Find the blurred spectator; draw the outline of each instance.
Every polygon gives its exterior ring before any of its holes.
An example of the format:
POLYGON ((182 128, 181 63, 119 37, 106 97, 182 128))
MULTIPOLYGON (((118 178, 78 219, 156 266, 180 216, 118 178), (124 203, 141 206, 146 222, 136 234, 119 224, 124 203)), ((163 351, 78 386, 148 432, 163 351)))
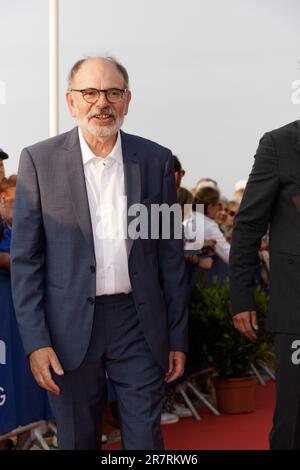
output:
POLYGON ((246 184, 247 183, 246 180, 240 180, 235 183, 235 189, 234 193, 231 199, 239 205, 241 204, 241 201, 245 190, 246 184))
MULTIPOLYGON (((7 233, 7 225, 11 228, 12 221, 13 205, 15 192, 16 182, 16 177, 17 176, 13 175, 8 178, 4 177, 0 183, 0 235, 1 245, 0 256, 3 260, 5 255, 2 253, 9 251, 10 238, 5 237, 5 233, 7 233)), ((10 270, 10 263, 4 267, 10 270)))
POLYGON ((232 234, 234 219, 239 209, 239 203, 233 200, 229 202, 227 215, 225 227, 225 235, 226 239, 230 242, 232 238, 232 234))
POLYGON ((261 240, 261 244, 259 252, 260 266, 260 284, 262 288, 267 289, 269 288, 270 281, 269 277, 270 267, 269 243, 269 232, 266 232, 268 233, 264 235, 261 240))
POLYGON ((235 191, 244 191, 246 186, 247 182, 246 180, 240 180, 235 183, 235 191))
POLYGON ((216 215, 216 216, 215 220, 219 227, 223 234, 224 233, 225 235, 225 226, 227 217, 228 209, 229 211, 228 203, 228 199, 223 196, 221 196, 220 201, 220 207, 216 215))
POLYGON ((201 178, 197 183, 195 188, 194 189, 194 196, 198 190, 204 187, 210 187, 218 189, 218 183, 214 180, 210 178, 201 178))
MULTIPOLYGON (((201 211, 197 210, 194 198, 193 197, 192 211, 191 215, 183 220, 184 229, 185 249, 186 253, 194 250, 192 249, 198 250, 198 254, 192 254, 186 255, 186 260, 193 265, 200 267, 204 269, 211 269, 212 265, 212 260, 210 256, 205 253, 205 249, 209 247, 211 253, 213 252, 216 241, 212 239, 209 240, 204 238, 204 230, 205 222, 204 215, 201 211)), ((191 192, 187 200, 191 201, 190 200, 191 192)))
MULTIPOLYGON (((48 406, 46 392, 38 387, 33 378, 23 347, 16 320, 11 293, 10 276, 10 248, 11 232, 13 217, 13 209, 16 187, 16 176, 12 175, 10 178, 3 178, 0 184, 0 203, 2 219, 2 228, 0 236, 0 333, 0 339, 4 342, 6 351, 6 360, 5 364, 1 364, 1 387, 5 390, 6 396, 6 402, 1 406, 0 435, 8 433, 19 427, 38 421, 50 418, 51 416, 48 406)), ((20 434, 20 439, 25 437, 20 434)))
POLYGON ((182 219, 183 221, 191 216, 192 211, 192 207, 194 199, 193 194, 187 189, 183 187, 179 187, 177 191, 178 201, 181 207, 182 215, 182 219), (185 205, 189 205, 191 207, 185 207, 185 205))
POLYGON ((242 189, 239 190, 234 192, 233 197, 232 195, 232 200, 236 202, 236 203, 240 205, 244 194, 244 190, 242 189))
POLYGON ((185 170, 183 169, 181 164, 180 161, 176 155, 173 155, 174 165, 175 175, 176 187, 177 191, 181 184, 181 181, 185 174, 185 170))
POLYGON ((0 184, 1 182, 5 176, 5 169, 3 161, 4 160, 8 158, 8 154, 5 152, 0 148, 0 184))
POLYGON ((215 217, 220 209, 220 194, 218 188, 208 187, 203 187, 198 190, 195 196, 195 204, 204 204, 204 240, 216 240, 215 250, 216 254, 226 263, 230 262, 229 261, 229 256, 230 246, 228 242, 227 242, 218 225, 215 221, 215 217))

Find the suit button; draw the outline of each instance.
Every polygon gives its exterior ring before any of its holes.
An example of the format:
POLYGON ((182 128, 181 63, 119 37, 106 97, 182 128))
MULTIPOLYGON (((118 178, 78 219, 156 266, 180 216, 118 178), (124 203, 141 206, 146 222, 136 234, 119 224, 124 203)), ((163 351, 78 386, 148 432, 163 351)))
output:
POLYGON ((133 275, 137 276, 138 274, 138 272, 133 272, 133 275))
POLYGON ((289 264, 293 264, 294 263, 294 259, 290 258, 289 257, 288 262, 289 264))
POLYGON ((90 267, 90 271, 93 273, 95 273, 96 269, 94 265, 91 265, 90 267))
POLYGON ((88 297, 87 300, 89 304, 93 305, 94 303, 95 302, 93 297, 88 297))

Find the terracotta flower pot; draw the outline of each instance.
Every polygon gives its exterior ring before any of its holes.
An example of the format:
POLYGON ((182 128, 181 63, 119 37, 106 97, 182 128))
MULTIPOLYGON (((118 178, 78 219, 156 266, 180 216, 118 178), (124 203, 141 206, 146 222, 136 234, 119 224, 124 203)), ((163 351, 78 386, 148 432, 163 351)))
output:
POLYGON ((215 385, 218 409, 222 413, 235 414, 253 412, 255 409, 255 391, 256 381, 254 377, 246 377, 242 378, 220 379, 215 379, 215 385))

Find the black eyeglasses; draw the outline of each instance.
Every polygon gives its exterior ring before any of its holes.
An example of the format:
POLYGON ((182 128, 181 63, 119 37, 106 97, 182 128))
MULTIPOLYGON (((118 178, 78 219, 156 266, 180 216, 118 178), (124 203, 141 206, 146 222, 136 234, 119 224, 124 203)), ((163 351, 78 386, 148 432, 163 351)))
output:
POLYGON ((106 100, 110 103, 116 103, 122 100, 124 95, 124 93, 128 91, 125 87, 125 89, 112 88, 104 90, 100 89, 92 88, 88 88, 86 89, 70 89, 70 91, 80 92, 81 93, 83 98, 87 103, 94 104, 99 100, 101 93, 104 93, 105 95, 106 100))

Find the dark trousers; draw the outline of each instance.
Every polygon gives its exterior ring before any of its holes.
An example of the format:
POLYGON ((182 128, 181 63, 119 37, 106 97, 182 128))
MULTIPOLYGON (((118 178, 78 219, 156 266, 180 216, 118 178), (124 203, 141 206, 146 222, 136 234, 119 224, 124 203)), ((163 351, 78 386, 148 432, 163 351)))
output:
POLYGON ((276 405, 273 420, 273 427, 270 434, 270 448, 273 450, 285 450, 300 449, 300 334, 296 335, 276 333, 274 337, 275 343, 276 367, 276 405))
POLYGON ((95 318, 89 347, 85 359, 78 369, 67 372, 61 377, 54 377, 61 389, 60 395, 49 394, 50 403, 57 422, 58 436, 58 445, 60 449, 99 449, 101 445, 101 424, 106 398, 106 372, 114 387, 116 392, 120 418, 123 449, 159 450, 164 448, 160 425, 161 413, 164 395, 164 376, 165 372, 155 360, 143 334, 134 304, 132 294, 118 294, 110 296, 101 296, 96 298, 95 318))

